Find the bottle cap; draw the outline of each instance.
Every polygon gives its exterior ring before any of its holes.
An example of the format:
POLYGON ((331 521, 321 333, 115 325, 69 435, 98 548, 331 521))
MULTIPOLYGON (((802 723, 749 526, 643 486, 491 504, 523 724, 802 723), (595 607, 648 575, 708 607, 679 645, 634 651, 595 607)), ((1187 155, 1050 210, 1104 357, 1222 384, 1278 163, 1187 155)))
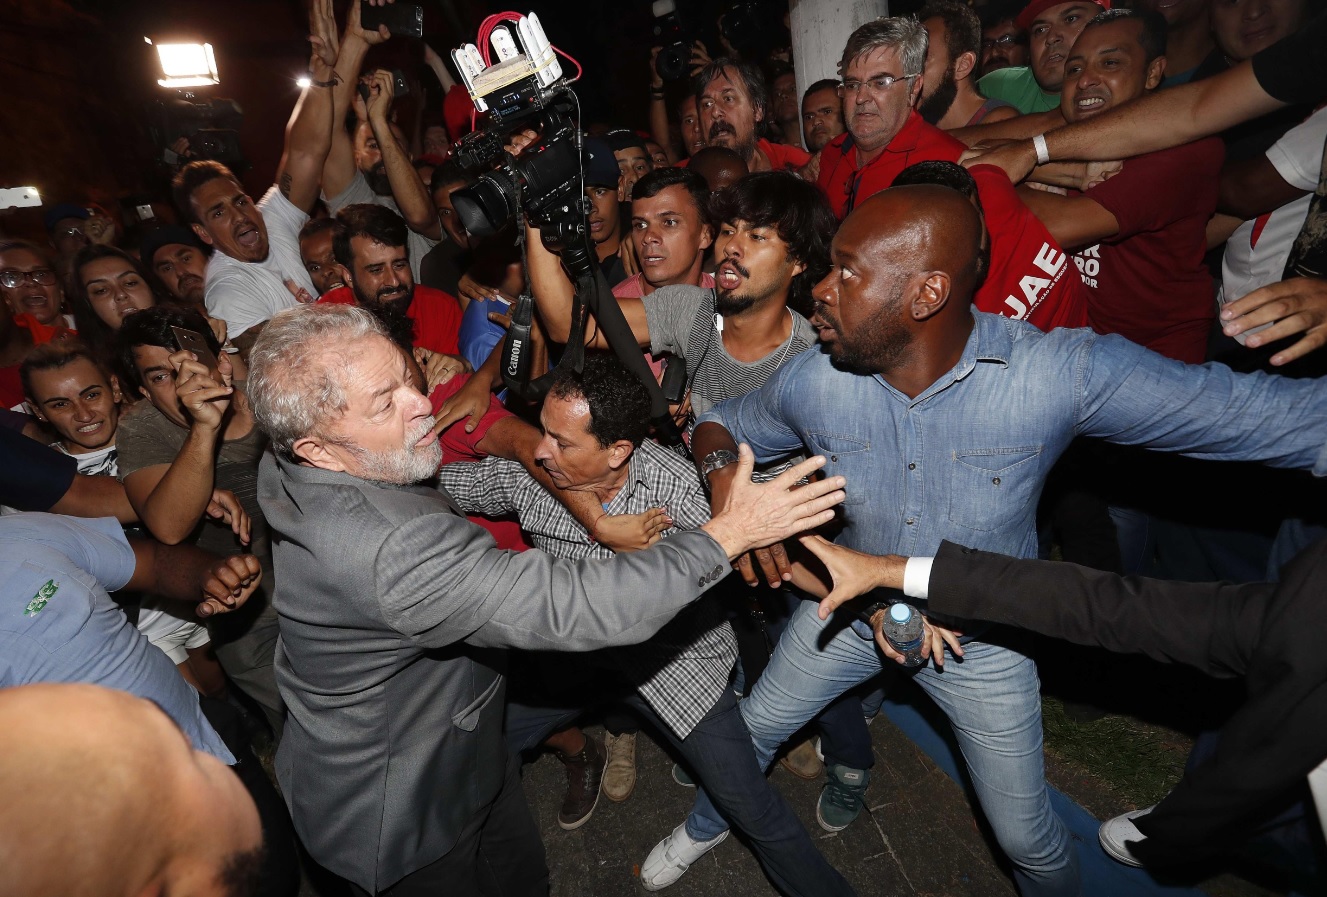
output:
POLYGON ((902 603, 896 603, 891 606, 889 611, 890 619, 897 623, 906 623, 911 619, 913 612, 912 608, 908 604, 902 603))

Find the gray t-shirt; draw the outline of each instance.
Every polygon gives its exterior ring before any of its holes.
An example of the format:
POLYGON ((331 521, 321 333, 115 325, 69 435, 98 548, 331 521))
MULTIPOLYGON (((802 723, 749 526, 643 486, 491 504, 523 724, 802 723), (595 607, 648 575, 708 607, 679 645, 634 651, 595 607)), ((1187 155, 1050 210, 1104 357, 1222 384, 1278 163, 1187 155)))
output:
POLYGON ((735 359, 727 352, 716 324, 715 295, 713 290, 689 285, 665 286, 642 298, 646 312, 653 354, 670 353, 685 359, 693 415, 698 417, 722 401, 740 396, 763 385, 786 361, 815 344, 817 334, 806 319, 790 309, 792 328, 788 339, 776 350, 758 361, 748 363, 735 359))
MULTIPOLYGON (((233 492, 251 519, 251 545, 242 547, 228 525, 205 517, 191 541, 199 547, 223 555, 245 550, 259 557, 265 568, 270 567, 270 550, 267 527, 256 497, 258 464, 267 445, 267 440, 256 424, 247 436, 222 442, 218 455, 214 482, 216 487, 233 492)), ((188 431, 172 422, 148 401, 141 401, 121 419, 117 433, 118 461, 118 477, 122 483, 130 475, 145 468, 173 463, 186 441, 188 431)), ((236 389, 242 391, 244 384, 236 382, 236 389)))
MULTIPOLYGON (((400 215, 400 209, 393 196, 381 196, 375 193, 369 185, 362 172, 356 171, 355 176, 347 187, 335 197, 323 197, 331 215, 335 215, 343 208, 351 204, 370 203, 386 207, 400 215)), ((424 258, 439 243, 413 230, 408 230, 407 253, 415 283, 421 283, 421 264, 424 258)))
POLYGON ((133 577, 136 556, 114 518, 80 519, 41 513, 27 513, 0 518, 0 688, 36 683, 88 683, 123 691, 154 701, 179 724, 194 746, 233 766, 235 759, 200 710, 198 696, 167 657, 131 625, 107 593, 121 588, 133 577))

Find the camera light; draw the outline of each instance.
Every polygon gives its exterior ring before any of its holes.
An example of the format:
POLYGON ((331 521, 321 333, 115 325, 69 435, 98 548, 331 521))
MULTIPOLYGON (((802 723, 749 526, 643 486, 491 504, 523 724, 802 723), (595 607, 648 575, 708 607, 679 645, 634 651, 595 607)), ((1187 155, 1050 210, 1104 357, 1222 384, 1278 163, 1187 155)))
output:
POLYGON ((211 43, 179 43, 175 44, 155 44, 165 79, 158 79, 158 85, 168 88, 200 87, 219 84, 219 77, 211 43))
POLYGON ((297 79, 296 82, 297 86, 302 89, 306 89, 310 87, 312 83, 311 78, 304 76, 297 79))

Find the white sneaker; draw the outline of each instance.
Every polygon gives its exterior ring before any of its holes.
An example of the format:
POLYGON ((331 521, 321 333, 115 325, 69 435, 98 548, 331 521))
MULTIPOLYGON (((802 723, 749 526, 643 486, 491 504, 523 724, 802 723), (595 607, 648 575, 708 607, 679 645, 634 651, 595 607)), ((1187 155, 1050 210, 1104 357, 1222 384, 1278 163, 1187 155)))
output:
POLYGON ((1114 859, 1129 866, 1140 867, 1144 865, 1133 854, 1128 842, 1138 842, 1146 840, 1146 836, 1142 834, 1134 824, 1134 820, 1151 812, 1153 806, 1143 809, 1126 813, 1106 821, 1099 827, 1099 840, 1103 849, 1114 859))
POLYGON ((646 890, 653 891, 661 890, 677 882, 692 864, 727 838, 729 834, 728 829, 710 841, 697 842, 688 835, 684 822, 654 847, 641 868, 640 877, 641 883, 646 890))

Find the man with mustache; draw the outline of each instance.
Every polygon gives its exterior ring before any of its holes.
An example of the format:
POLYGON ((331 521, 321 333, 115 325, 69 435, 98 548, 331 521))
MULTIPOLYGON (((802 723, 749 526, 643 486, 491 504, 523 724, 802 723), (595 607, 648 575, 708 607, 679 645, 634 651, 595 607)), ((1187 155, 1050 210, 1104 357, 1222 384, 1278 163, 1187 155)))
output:
MULTIPOLYGON (((831 508, 843 495, 838 477, 791 490, 794 479, 816 470, 823 458, 799 464, 772 488, 743 483, 723 510, 696 531, 678 532, 654 547, 605 560, 559 560, 539 551, 501 552, 486 533, 460 516, 446 492, 426 484, 442 458, 428 401, 411 383, 405 358, 373 315, 354 307, 315 306, 290 310, 273 321, 254 348, 250 392, 256 417, 275 449, 263 464, 258 498, 275 531, 283 632, 279 677, 292 711, 275 767, 298 834, 316 862, 349 881, 353 893, 548 893, 548 874, 539 835, 503 743, 505 649, 584 651, 645 641, 728 573, 730 557, 832 519, 831 508), (334 405, 318 399, 329 390, 341 400, 334 405)), ((750 474, 750 452, 743 452, 741 466, 750 474)))
POLYGON ((335 85, 331 89, 334 104, 332 144, 322 172, 322 195, 332 215, 351 204, 377 203, 403 216, 409 228, 409 259, 412 277, 419 283, 421 259, 444 237, 428 188, 412 163, 403 132, 391 118, 394 89, 394 74, 379 68, 361 79, 362 60, 370 48, 387 40, 391 36, 384 25, 374 32, 363 29, 360 22, 361 3, 352 2, 335 61, 335 85), (356 123, 348 129, 340 126, 354 104, 356 123), (361 96, 361 88, 367 89, 367 96, 361 96))
POLYGON ((1023 114, 1052 111, 1057 108, 1064 79, 1064 61, 1077 36, 1089 20, 1099 11, 1112 8, 1110 0, 1070 0, 1064 3, 1053 0, 1032 0, 1015 19, 1015 26, 1028 34, 1028 53, 1030 66, 1013 66, 1002 68, 983 77, 978 83, 978 90, 985 96, 1003 100, 1015 106, 1023 114))
POLYGON ((175 225, 166 225, 150 232, 144 239, 140 247, 140 258, 145 266, 155 274, 170 295, 180 302, 205 313, 205 276, 208 259, 208 248, 188 229, 175 225))
POLYGON ((763 124, 769 115, 767 93, 764 78, 759 69, 748 63, 722 57, 706 65, 696 78, 696 94, 700 118, 700 126, 709 146, 722 146, 738 153, 746 163, 749 171, 786 170, 799 171, 811 160, 810 155, 798 146, 773 143, 761 136, 763 124))
POLYGON ((389 208, 378 204, 364 203, 345 207, 337 215, 338 226, 333 229, 332 250, 334 259, 350 285, 331 290, 319 300, 320 304, 354 304, 369 310, 391 330, 409 321, 415 347, 453 356, 459 355, 458 338, 462 315, 459 305, 453 297, 439 290, 416 284, 408 258, 406 222, 389 208))
MULTIPOLYGON (((957 162, 966 148, 962 143, 922 119, 915 108, 921 95, 928 42, 927 30, 913 17, 881 18, 862 26, 849 37, 840 61, 846 133, 830 142, 821 153, 818 183, 840 219, 872 194, 889 187, 906 167, 924 161, 957 162)), ((1086 322, 1085 297, 1077 271, 1048 229, 1030 212, 1001 171, 981 166, 972 169, 991 242, 991 268, 974 297, 978 309, 1028 321, 1044 331, 1061 326, 1083 326, 1086 322)))
POLYGON ((978 77, 983 77, 996 70, 1012 66, 1026 66, 1028 59, 1027 35, 1013 23, 1018 10, 1017 5, 1004 1, 982 9, 982 38, 978 77))

